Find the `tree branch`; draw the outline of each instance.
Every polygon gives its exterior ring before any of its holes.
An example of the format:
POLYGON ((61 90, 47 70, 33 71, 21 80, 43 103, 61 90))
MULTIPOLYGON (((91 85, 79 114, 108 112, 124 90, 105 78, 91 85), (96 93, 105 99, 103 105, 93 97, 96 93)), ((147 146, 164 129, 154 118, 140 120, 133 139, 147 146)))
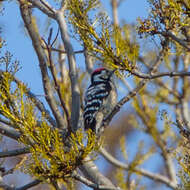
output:
POLYGON ((99 172, 97 166, 92 162, 90 157, 86 157, 83 163, 84 164, 79 167, 80 169, 87 178, 94 183, 98 185, 103 185, 108 186, 112 188, 116 188, 111 181, 99 172))
POLYGON ((93 59, 92 61, 93 58, 89 53, 85 47, 84 53, 85 61, 86 71, 88 72, 89 76, 90 76, 93 71, 93 59))
POLYGON ((17 149, 8 151, 0 152, 0 158, 8 157, 12 157, 24 154, 29 153, 30 153, 29 149, 27 148, 19 148, 21 149, 17 149))
POLYGON ((59 99, 61 103, 61 105, 65 115, 68 127, 68 129, 71 133, 70 128, 71 130, 70 122, 70 118, 68 110, 66 107, 66 105, 62 96, 61 88, 59 83, 58 80, 56 71, 55 66, 52 59, 52 53, 49 47, 49 44, 46 43, 45 40, 43 40, 46 45, 48 53, 49 61, 50 65, 50 69, 53 79, 55 85, 55 89, 58 95, 59 99))
MULTIPOLYGON (((183 84, 182 93, 180 99, 179 99, 181 103, 181 115, 184 122, 188 129, 190 129, 189 117, 190 113, 189 108, 189 93, 188 89, 189 85, 189 79, 187 77, 183 77, 182 80, 183 84)), ((184 55, 183 64, 184 70, 187 71, 189 67, 190 53, 186 53, 188 54, 184 55)))
POLYGON ((118 0, 111 0, 112 10, 112 14, 114 26, 118 26, 119 25, 118 16, 118 0))
POLYGON ((138 84, 136 88, 129 92, 128 95, 121 99, 114 108, 109 115, 105 117, 102 124, 104 127, 108 125, 116 113, 118 113, 123 105, 127 102, 133 97, 136 96, 136 95, 145 85, 148 80, 146 79, 143 80, 138 84))
POLYGON ((179 38, 173 34, 169 31, 164 32, 166 31, 158 31, 155 33, 160 34, 165 37, 170 37, 170 38, 178 43, 189 51, 190 51, 190 47, 188 45, 185 41, 186 40, 183 40, 179 38))
POLYGON ((16 188, 13 190, 25 190, 30 188, 36 186, 42 182, 39 180, 35 180, 21 187, 16 188))
POLYGON ((152 75, 150 74, 141 73, 138 71, 131 71, 130 73, 140 78, 147 79, 154 79, 167 76, 170 77, 179 77, 190 76, 190 72, 185 71, 181 71, 177 72, 176 71, 170 72, 157 73, 152 75))
MULTIPOLYGON (((150 79, 144 79, 141 81, 140 82, 135 89, 129 92, 128 95, 127 95, 120 100, 113 109, 104 119, 102 123, 102 126, 105 127, 108 125, 116 113, 118 113, 123 105, 127 102, 133 97, 136 96, 136 95, 145 85, 150 79)), ((150 75, 152 75, 156 72, 157 68, 161 61, 164 53, 165 51, 165 49, 162 49, 159 53, 155 62, 150 70, 150 75)))
MULTIPOLYGON (((143 169, 138 168, 134 168, 133 171, 137 174, 139 174, 149 178, 150 179, 155 180, 157 181, 165 184, 169 187, 177 190, 177 187, 175 183, 173 183, 173 181, 169 179, 165 176, 159 174, 155 174, 150 172, 143 169)), ((109 162, 115 166, 123 169, 128 171, 129 169, 130 171, 130 166, 127 164, 125 164, 121 162, 115 158, 104 149, 105 148, 100 147, 99 152, 100 150, 101 155, 109 162)))
POLYGON ((48 74, 47 70, 47 66, 48 60, 46 55, 42 47, 41 46, 41 39, 39 34, 37 28, 34 18, 31 17, 31 13, 29 9, 27 4, 26 4, 25 0, 19 0, 20 4, 20 8, 21 14, 22 17, 29 34, 32 40, 33 46, 37 54, 41 71, 43 83, 44 90, 46 95, 45 97, 55 117, 58 124, 57 128, 58 127, 63 129, 67 127, 65 126, 64 125, 64 121, 62 115, 59 110, 55 100, 48 74))
POLYGON ((190 133, 189 129, 187 129, 185 128, 183 122, 182 124, 182 120, 181 122, 179 118, 178 117, 180 116, 177 116, 176 123, 176 125, 180 131, 180 135, 181 133, 183 137, 185 137, 189 142, 190 140, 190 133))
POLYGON ((0 188, 4 190, 15 190, 15 188, 10 186, 6 184, 1 180, 0 181, 0 188))
POLYGON ((41 1, 37 0, 28 0, 32 5, 40 10, 47 15, 52 18, 55 18, 55 11, 47 2, 40 0, 41 1))
MULTIPOLYGON (((51 47, 49 49, 52 51, 58 52, 59 53, 66 54, 66 51, 59 49, 51 47)), ((84 50, 77 50, 79 51, 74 51, 75 55, 76 54, 84 53, 84 50)), ((42 45, 43 48, 46 49, 48 48, 42 45)))
POLYGON ((18 140, 19 136, 20 138, 20 133, 16 131, 16 130, 11 127, 3 125, 0 125, 0 134, 4 135, 15 140, 18 140))
POLYGON ((44 102, 42 102, 37 98, 35 94, 33 94, 28 88, 26 92, 28 96, 28 97, 32 99, 34 103, 41 112, 41 113, 45 113, 44 115, 54 128, 55 126, 56 128, 56 122, 51 116, 49 112, 45 107, 43 103, 44 102))
POLYGON ((92 189, 103 190, 109 190, 107 189, 112 190, 120 190, 120 188, 114 188, 111 186, 100 185, 96 184, 84 177, 80 175, 75 172, 75 173, 72 174, 72 177, 76 180, 80 181, 81 182, 89 187, 94 188, 92 189))
POLYGON ((6 125, 11 126, 12 125, 11 122, 7 120, 0 117, 0 122, 6 125))
POLYGON ((80 92, 78 82, 78 78, 76 64, 75 56, 72 45, 70 42, 70 39, 67 31, 67 27, 66 22, 64 16, 64 12, 63 7, 62 9, 58 11, 56 15, 56 19, 59 25, 61 33, 61 37, 64 45, 64 47, 67 53, 67 55, 69 66, 69 74, 71 82, 72 100, 71 119, 71 121, 72 131, 76 131, 78 127, 78 123, 80 111, 80 92))
MULTIPOLYGON (((39 110, 43 113, 45 113, 45 115, 44 115, 51 124, 52 126, 56 127, 56 122, 51 116, 49 112, 45 107, 43 103, 44 102, 42 102, 37 98, 35 94, 31 92, 29 88, 26 88, 26 94, 34 103, 39 110)), ((13 77, 12 75, 13 79, 17 85, 20 84, 22 84, 22 82, 14 76, 13 77)), ((0 73, 3 73, 2 69, 1 71, 0 69, 0 73)))

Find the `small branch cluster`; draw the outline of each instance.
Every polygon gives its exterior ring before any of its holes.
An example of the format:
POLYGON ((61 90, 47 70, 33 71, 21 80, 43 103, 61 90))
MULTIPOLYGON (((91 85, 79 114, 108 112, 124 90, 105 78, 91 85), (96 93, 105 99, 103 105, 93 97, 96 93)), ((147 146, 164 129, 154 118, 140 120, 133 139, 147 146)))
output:
POLYGON ((171 1, 166 0, 160 1, 155 0, 152 2, 152 6, 150 14, 148 18, 143 21, 139 19, 140 26, 138 31, 140 35, 144 34, 155 35, 160 35, 165 39, 172 39, 173 42, 179 44, 183 47, 188 51, 190 51, 190 49, 189 45, 190 39, 188 31, 189 25, 189 15, 190 9, 189 4, 188 2, 184 0, 180 1, 171 0, 171 1))

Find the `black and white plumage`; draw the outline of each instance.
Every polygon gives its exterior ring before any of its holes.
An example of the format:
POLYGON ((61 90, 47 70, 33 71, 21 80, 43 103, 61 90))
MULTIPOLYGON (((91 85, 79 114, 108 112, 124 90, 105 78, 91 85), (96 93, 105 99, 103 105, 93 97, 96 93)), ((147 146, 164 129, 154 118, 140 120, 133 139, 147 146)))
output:
POLYGON ((115 86, 113 82, 113 74, 115 70, 111 71, 104 68, 99 68, 94 71, 91 76, 91 84, 88 88, 85 94, 85 99, 84 97, 85 104, 83 118, 84 116, 84 124, 85 130, 89 129, 90 127, 97 135, 100 131, 100 129, 103 118, 109 113, 116 103, 117 97, 116 90, 115 86))

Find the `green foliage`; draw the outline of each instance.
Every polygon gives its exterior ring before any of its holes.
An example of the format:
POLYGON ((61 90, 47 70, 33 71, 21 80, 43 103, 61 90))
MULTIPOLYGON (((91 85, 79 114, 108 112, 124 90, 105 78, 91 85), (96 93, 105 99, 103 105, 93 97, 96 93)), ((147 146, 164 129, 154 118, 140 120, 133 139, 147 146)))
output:
POLYGON ((117 185, 122 189, 125 190, 127 190, 127 185, 125 181, 126 175, 125 177, 125 172, 121 169, 117 169, 117 171, 115 177, 117 181, 117 185))
POLYGON ((133 43, 131 39, 132 34, 131 33, 130 27, 129 25, 125 25, 121 28, 117 27, 114 28, 113 33, 113 44, 116 54, 115 52, 117 59, 118 57, 120 61, 119 63, 121 68, 123 67, 128 70, 132 69, 135 65, 139 52, 139 46, 135 41, 135 39, 133 43), (130 64, 128 63, 134 63, 129 67, 129 69, 127 64, 130 64))
POLYGON ((13 76, 8 72, 3 72, 1 73, 0 82, 0 114, 7 119, 7 121, 11 122, 14 127, 17 128, 21 125, 23 125, 26 123, 26 119, 27 119, 31 120, 33 113, 34 115, 32 106, 31 101, 25 102, 24 99, 23 95, 24 95, 26 88, 26 86, 20 83, 14 88, 13 82, 14 84, 15 82, 13 76))
POLYGON ((186 0, 177 1, 175 0, 162 0, 164 1, 152 0, 154 1, 150 1, 151 10, 148 18, 144 20, 140 19, 139 20, 140 27, 139 28, 139 33, 140 35, 145 34, 153 35, 158 34, 162 32, 172 31, 174 35, 184 35, 184 37, 188 36, 189 32, 190 22, 190 2, 186 0))
POLYGON ((140 141, 135 155, 133 159, 129 164, 128 161, 128 157, 131 156, 127 154, 126 149, 126 137, 124 136, 123 135, 120 139, 120 148, 124 159, 128 166, 128 168, 127 170, 121 169, 122 168, 117 169, 116 175, 114 176, 117 182, 117 184, 120 188, 128 190, 129 189, 135 190, 136 189, 146 189, 140 182, 142 178, 141 173, 136 169, 148 160, 155 152, 155 148, 156 147, 152 146, 146 151, 145 150, 144 141, 140 141), (134 174, 136 174, 135 179, 135 181, 131 180, 134 178, 134 174))
POLYGON ((123 28, 117 27, 113 27, 108 17, 105 13, 101 12, 98 13, 97 9, 99 5, 99 0, 88 0, 80 1, 76 0, 72 0, 68 2, 67 10, 68 8, 68 18, 70 22, 74 28, 76 33, 78 34, 82 43, 88 50, 93 56, 100 60, 109 67, 122 69, 123 70, 131 70, 135 66, 135 62, 137 58, 138 54, 138 47, 137 43, 131 42, 129 33, 130 31, 126 24, 123 28), (89 16, 91 11, 91 16, 93 11, 97 11, 93 19, 89 16))
POLYGON ((19 82, 15 83, 14 78, 10 73, 6 72, 2 72, 0 79, 0 113, 6 120, 12 126, 21 134, 20 138, 20 142, 30 149, 31 153, 26 161, 24 169, 26 172, 36 177, 41 180, 46 180, 50 182, 52 180, 68 178, 77 167, 82 164, 85 157, 94 151, 96 151, 99 147, 95 134, 90 130, 85 134, 79 129, 75 134, 71 134, 70 137, 63 142, 63 140, 60 130, 52 128, 46 119, 43 114, 38 112, 31 98, 27 97, 26 94, 27 89, 25 85, 19 82), (14 83, 16 87, 12 84, 14 83))
MULTIPOLYGON (((7 72, 11 73, 13 75, 21 69, 20 64, 18 60, 13 60, 13 55, 8 51, 6 51, 4 55, 1 57, 0 58, 0 65, 4 71, 5 70, 7 72)), ((3 40, 2 43, 1 45, 1 41, 0 42, 0 49, 2 44, 2 48, 3 47, 5 42, 3 40)))
POLYGON ((137 151, 135 156, 133 160, 130 164, 130 170, 132 171, 134 170, 135 172, 135 167, 140 165, 144 163, 155 151, 155 150, 154 146, 150 147, 146 153, 144 150, 144 144, 142 140, 140 143, 139 141, 138 150, 139 151, 137 151))
MULTIPOLYGON (((4 45, 5 47, 5 40, 3 40, 0 36, 0 53, 2 48, 4 45)), ((0 27, 0 29, 1 29, 1 28, 0 27)))
MULTIPOLYGON (((152 138, 156 141, 158 140, 158 135, 159 133, 157 127, 156 129, 157 116, 158 108, 156 104, 153 110, 151 106, 154 106, 151 104, 149 104, 148 97, 142 95, 142 96, 137 99, 137 98, 134 99, 133 104, 135 110, 138 115, 142 121, 144 125, 145 127, 146 125, 146 129, 143 130, 147 131, 150 135, 151 133, 152 138)), ((141 131, 143 129, 142 125, 141 127, 141 131)), ((143 93, 142 91, 141 93, 143 93)))
POLYGON ((63 179, 67 180, 67 178, 71 177, 72 172, 80 165, 81 165, 85 157, 93 151, 98 149, 96 138, 92 131, 88 131, 88 141, 86 145, 84 145, 84 140, 86 137, 81 130, 77 131, 76 134, 71 134, 71 136, 67 142, 63 142, 60 132, 56 129, 52 129, 48 126, 46 122, 42 122, 41 126, 36 126, 34 131, 30 131, 30 127, 28 130, 25 130, 26 132, 20 139, 23 144, 28 144, 28 139, 32 139, 33 143, 30 145, 31 155, 27 161, 25 165, 25 171, 36 177, 41 180, 45 180, 46 181, 51 182, 52 180, 63 179))
POLYGON ((190 155, 190 150, 189 152, 190 145, 188 141, 184 139, 183 140, 181 144, 181 146, 179 143, 179 147, 175 152, 175 157, 176 157, 179 164, 178 173, 178 177, 180 178, 180 182, 178 186, 178 190, 189 190, 190 188, 190 155))
POLYGON ((63 78, 63 79, 58 81, 60 87, 60 91, 63 93, 61 94, 63 99, 64 99, 65 105, 68 110, 69 114, 71 112, 70 108, 71 109, 70 103, 71 105, 71 91, 70 89, 71 83, 70 84, 69 74, 68 72, 65 67, 65 72, 63 78))

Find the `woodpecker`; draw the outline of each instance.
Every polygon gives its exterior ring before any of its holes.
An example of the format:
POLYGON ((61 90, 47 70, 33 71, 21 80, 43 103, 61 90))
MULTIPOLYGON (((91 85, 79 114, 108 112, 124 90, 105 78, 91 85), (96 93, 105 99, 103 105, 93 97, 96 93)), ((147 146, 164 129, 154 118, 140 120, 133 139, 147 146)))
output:
POLYGON ((111 71, 107 69, 103 68, 98 68, 92 73, 91 78, 91 83, 87 90, 85 94, 84 101, 85 103, 83 116, 84 120, 84 126, 85 130, 90 129, 97 134, 99 134, 102 132, 101 129, 101 125, 103 120, 106 115, 108 115, 115 105, 117 101, 117 97, 116 88, 113 79, 113 75, 115 71, 115 70, 111 71))

